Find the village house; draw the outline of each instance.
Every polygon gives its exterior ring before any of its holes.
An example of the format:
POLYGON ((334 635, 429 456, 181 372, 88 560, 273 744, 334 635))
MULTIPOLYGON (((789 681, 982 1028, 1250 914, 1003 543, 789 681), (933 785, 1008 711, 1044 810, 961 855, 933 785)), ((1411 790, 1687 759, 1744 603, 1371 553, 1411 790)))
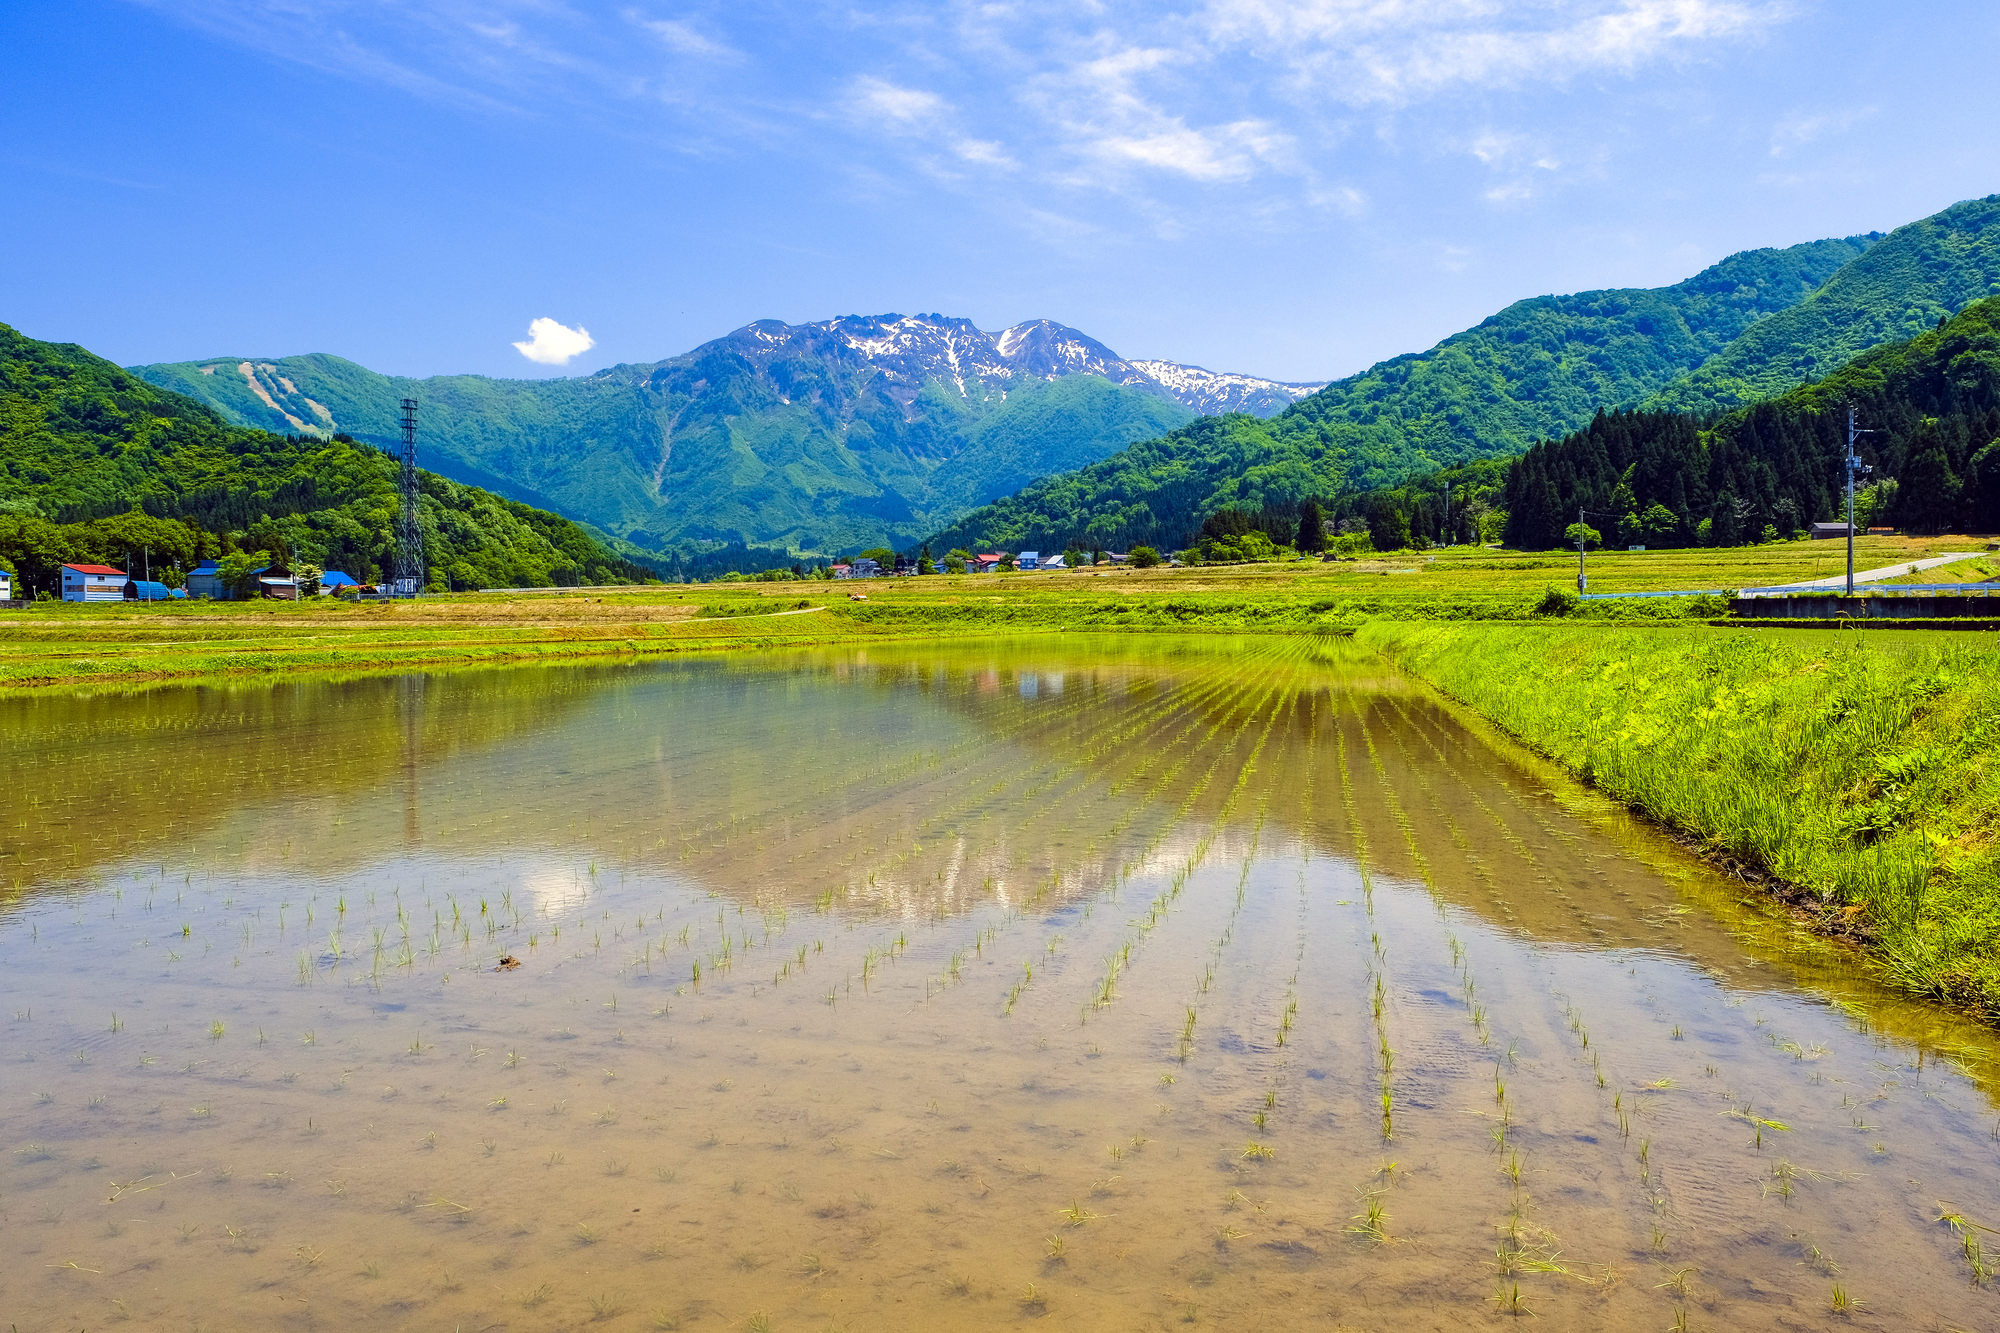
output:
POLYGON ((1023 571, 1031 571, 1039 568, 1039 553, 1035 551, 1021 551, 1016 559, 1017 568, 1023 571))
MULTIPOLYGON (((214 600, 234 600, 237 595, 223 580, 216 561, 210 559, 204 561, 187 576, 187 591, 189 596, 214 600)), ((249 572, 260 584, 264 575, 272 572, 272 566, 266 565, 249 572)))
POLYGON ((129 577, 125 572, 108 566, 89 564, 64 564, 61 570, 61 600, 73 602, 122 600, 129 577))

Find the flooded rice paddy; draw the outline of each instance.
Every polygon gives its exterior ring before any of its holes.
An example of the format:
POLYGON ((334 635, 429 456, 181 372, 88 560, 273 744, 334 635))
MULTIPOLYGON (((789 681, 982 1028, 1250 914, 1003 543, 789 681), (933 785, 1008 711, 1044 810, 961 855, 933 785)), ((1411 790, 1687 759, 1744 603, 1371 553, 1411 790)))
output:
POLYGON ((1985 1035, 1873 990, 1856 969, 1629 819, 1550 777, 1366 653, 1336 642, 1054 640, 614 668, 538 669, 0 702, 9 777, 0 848, 0 1316, 20 1329, 959 1329, 1396 1329, 1504 1326, 1593 1329, 1994 1328, 2000 1161, 1985 1035))

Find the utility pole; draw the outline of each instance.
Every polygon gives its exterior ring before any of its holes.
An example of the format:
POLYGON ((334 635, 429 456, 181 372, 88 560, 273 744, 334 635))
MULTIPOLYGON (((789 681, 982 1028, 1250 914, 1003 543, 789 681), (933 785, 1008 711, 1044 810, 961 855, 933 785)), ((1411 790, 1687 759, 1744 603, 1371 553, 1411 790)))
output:
POLYGON ((1616 516, 1600 511, 1590 511, 1580 505, 1577 526, 1578 564, 1578 592, 1580 596, 1587 592, 1587 575, 1585 569, 1585 547, 1587 528, 1586 515, 1590 513, 1598 513, 1600 517, 1610 519, 1616 516))
POLYGON ((418 401, 412 398, 403 398, 401 402, 400 422, 403 438, 400 473, 401 506, 396 529, 397 544, 395 592, 397 596, 416 597, 424 585, 426 573, 423 536, 419 518, 419 495, 416 455, 418 401))
POLYGON ((1865 477, 1872 474, 1872 468, 1862 463, 1856 452, 1856 436, 1877 432, 1858 428, 1856 422, 1856 408, 1850 404, 1847 410, 1847 427, 1845 456, 1843 462, 1846 482, 1847 502, 1846 565, 1846 596, 1854 596, 1854 548, 1856 507, 1855 500, 1855 484, 1857 476, 1865 477))
POLYGON ((1444 482, 1444 533, 1446 540, 1446 545, 1453 545, 1450 517, 1450 483, 1447 478, 1444 482))

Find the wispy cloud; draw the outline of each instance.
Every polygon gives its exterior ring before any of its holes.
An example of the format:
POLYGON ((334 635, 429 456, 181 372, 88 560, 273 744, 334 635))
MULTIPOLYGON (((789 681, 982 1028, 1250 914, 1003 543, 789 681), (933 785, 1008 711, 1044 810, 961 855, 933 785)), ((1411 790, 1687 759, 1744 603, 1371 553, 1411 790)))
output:
POLYGON ((925 130, 933 127, 946 107, 943 97, 929 91, 901 86, 870 74, 853 80, 846 105, 850 117, 869 129, 901 133, 925 130))
POLYGON ((1351 105, 1404 104, 1458 88, 1506 88, 1531 79, 1550 83, 1601 72, 1631 72, 1645 64, 1691 52, 1703 44, 1757 35, 1787 17, 1790 7, 1780 3, 1738 3, 1733 0, 1525 0, 1506 4, 1483 0, 1212 0, 1198 17, 1208 43, 1218 49, 1242 50, 1287 72, 1296 87, 1351 105))
POLYGON ((668 49, 678 54, 711 61, 735 63, 744 59, 744 53, 727 43, 704 34, 691 21, 680 19, 651 19, 634 10, 626 10, 626 17, 642 29, 652 34, 668 49))
POLYGON ((1797 113, 1787 116, 1774 125, 1771 135, 1770 156, 1780 157, 1828 135, 1843 132, 1858 123, 1876 115, 1880 108, 1872 104, 1816 113, 1797 113))
MULTIPOLYGON (((1508 204, 1543 193, 1599 150, 1583 121, 1556 146, 1481 140, 1482 125, 1506 120, 1505 96, 1541 97, 1703 59, 1759 39, 1790 16, 1795 0, 1194 0, 1167 12, 1143 0, 887 0, 867 9, 786 6, 773 0, 632 0, 602 11, 553 0, 136 0, 227 40, 285 59, 470 109, 552 119, 582 114, 679 153, 801 151, 839 162, 871 191, 918 178, 958 192, 990 192, 1008 215, 1091 213, 1094 199, 1133 211, 1134 223, 1164 234, 1205 208, 1245 225, 1304 209, 1352 215, 1366 207, 1349 162, 1361 155, 1412 151, 1465 161, 1467 196, 1508 204)), ((1835 118, 1803 114, 1773 129, 1774 157, 1838 128, 1835 118)))

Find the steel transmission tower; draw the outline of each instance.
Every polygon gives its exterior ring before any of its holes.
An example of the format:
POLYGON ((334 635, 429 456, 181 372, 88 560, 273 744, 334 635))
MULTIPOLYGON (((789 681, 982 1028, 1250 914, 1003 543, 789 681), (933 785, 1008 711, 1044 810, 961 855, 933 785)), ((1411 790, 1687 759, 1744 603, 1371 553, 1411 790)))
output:
POLYGON ((427 574, 422 530, 419 520, 419 498, 416 452, 418 401, 412 398, 403 398, 401 402, 400 422, 403 435, 400 475, 400 510, 396 530, 397 546, 395 591, 398 596, 415 597, 424 586, 427 574))

